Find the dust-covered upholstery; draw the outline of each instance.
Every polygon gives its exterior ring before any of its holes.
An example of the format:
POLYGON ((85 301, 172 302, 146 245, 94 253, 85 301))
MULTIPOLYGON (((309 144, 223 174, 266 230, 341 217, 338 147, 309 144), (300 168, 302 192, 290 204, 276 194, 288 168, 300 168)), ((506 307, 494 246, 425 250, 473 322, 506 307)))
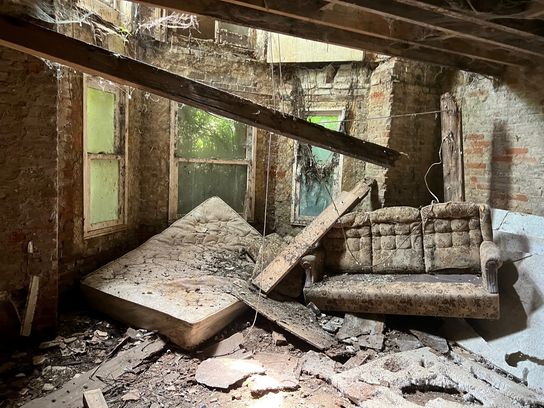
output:
POLYGON ((358 211, 347 214, 340 218, 330 231, 326 234, 322 241, 322 245, 325 252, 325 265, 328 270, 355 273, 370 272, 372 267, 371 232, 370 222, 368 214, 362 211, 358 211))
POLYGON ((477 273, 481 272, 480 257, 480 245, 484 239, 491 240, 491 222, 488 207, 472 203, 460 202, 450 202, 425 206, 421 211, 421 216, 423 223, 424 248, 425 268, 426 272, 433 272, 440 271, 444 273, 451 270, 457 273, 477 273))
POLYGON ((411 207, 389 207, 377 210, 370 213, 372 241, 372 272, 377 273, 421 273, 425 272, 423 257, 420 211, 411 207))

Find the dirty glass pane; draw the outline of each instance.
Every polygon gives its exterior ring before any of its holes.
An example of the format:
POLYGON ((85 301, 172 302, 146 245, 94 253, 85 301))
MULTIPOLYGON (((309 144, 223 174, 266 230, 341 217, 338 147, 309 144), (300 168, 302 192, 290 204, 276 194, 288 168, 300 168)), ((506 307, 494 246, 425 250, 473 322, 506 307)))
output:
POLYGON ((241 123, 228 119, 212 115, 204 111, 185 105, 179 105, 178 114, 178 128, 176 144, 176 157, 187 158, 214 159, 246 159, 247 132, 247 126, 241 123))
MULTIPOLYGON (((318 215, 330 204, 331 200, 330 194, 333 194, 334 180, 337 169, 334 165, 338 163, 338 155, 328 150, 318 147, 311 146, 311 153, 315 162, 320 169, 327 169, 323 171, 316 172, 308 169, 303 159, 300 167, 301 171, 300 178, 299 203, 299 216, 304 216, 309 217, 318 215)), ((314 115, 307 117, 307 120, 313 123, 319 124, 329 129, 338 131, 340 127, 339 115, 314 115)), ((309 154, 308 145, 299 145, 299 161, 305 154, 309 154)))
POLYGON ((115 94, 111 92, 101 90, 88 87, 86 91, 86 119, 87 151, 90 153, 115 153, 115 94))
POLYGON ((120 169, 118 160, 90 160, 90 208, 91 224, 94 224, 107 221, 117 220, 119 217, 120 169))
POLYGON ((178 212, 184 215, 207 199, 213 196, 218 196, 239 213, 243 213, 247 181, 247 166, 243 165, 230 165, 191 163, 178 162, 178 212))

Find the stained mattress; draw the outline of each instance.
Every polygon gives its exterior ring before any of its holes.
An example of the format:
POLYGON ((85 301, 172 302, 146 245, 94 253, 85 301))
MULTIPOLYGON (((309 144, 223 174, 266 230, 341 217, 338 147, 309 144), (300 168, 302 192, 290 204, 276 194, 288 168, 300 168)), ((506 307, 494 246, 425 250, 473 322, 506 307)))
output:
POLYGON ((257 253, 262 236, 236 212, 218 197, 213 197, 204 202, 188 214, 137 248, 86 276, 81 282, 82 291, 90 304, 96 309, 116 319, 134 327, 158 331, 183 348, 191 349, 215 334, 234 319, 246 306, 227 291, 233 279, 249 280, 254 265, 242 253, 257 253))

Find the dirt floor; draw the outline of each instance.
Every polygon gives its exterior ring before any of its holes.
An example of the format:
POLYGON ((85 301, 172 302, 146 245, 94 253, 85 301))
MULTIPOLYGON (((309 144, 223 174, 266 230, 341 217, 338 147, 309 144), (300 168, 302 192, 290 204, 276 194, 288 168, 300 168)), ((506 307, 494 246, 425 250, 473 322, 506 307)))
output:
MULTIPOLYGON (((400 351, 417 349, 424 346, 406 327, 406 319, 390 319, 386 321, 383 350, 375 350, 370 347, 355 346, 348 341, 341 343, 340 352, 332 352, 332 360, 321 353, 315 353, 302 341, 284 332, 271 322, 258 318, 254 327, 250 327, 255 315, 250 310, 194 353, 187 353, 169 344, 160 352, 119 377, 104 394, 109 407, 143 407, 148 408, 171 407, 286 407, 355 407, 353 403, 332 385, 327 373, 320 374, 300 368, 305 357, 311 355, 325 358, 324 362, 317 365, 317 370, 325 370, 326 364, 331 363, 331 371, 338 374, 388 355, 394 355, 400 351), (213 389, 199 383, 194 379, 197 368, 206 357, 202 352, 207 346, 237 333, 243 333, 242 348, 232 356, 251 360, 266 353, 274 353, 272 357, 292 358, 295 363, 298 385, 270 392, 255 392, 249 379, 242 379, 226 390, 213 389)), ((97 367, 103 362, 145 340, 157 337, 153 332, 131 329, 87 310, 61 314, 58 337, 51 341, 31 346, 25 345, 3 354, 0 363, 0 408, 17 407, 60 388, 67 381, 97 367)), ((407 389, 404 397, 411 403, 421 406, 432 400, 464 405, 473 405, 456 390, 426 388, 407 389)), ((328 330, 335 331, 332 316, 322 318, 328 330)), ((394 372, 399 369, 393 360, 387 370, 394 372)), ((439 324, 435 319, 425 319, 426 325, 439 324)))

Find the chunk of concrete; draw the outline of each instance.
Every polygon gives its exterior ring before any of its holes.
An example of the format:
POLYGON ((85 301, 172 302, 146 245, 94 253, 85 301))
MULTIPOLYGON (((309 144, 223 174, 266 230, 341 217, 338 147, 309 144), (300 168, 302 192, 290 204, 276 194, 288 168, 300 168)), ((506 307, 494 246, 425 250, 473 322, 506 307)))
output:
POLYGON ((344 340, 348 338, 354 337, 358 337, 362 335, 369 334, 374 331, 379 330, 379 327, 375 327, 381 322, 372 318, 367 318, 361 315, 347 313, 344 318, 343 325, 339 330, 336 337, 340 340, 344 340))
POLYGON ((285 391, 296 390, 299 386, 299 378, 300 374, 299 359, 288 354, 272 353, 257 353, 254 358, 264 366, 265 370, 265 375, 254 375, 248 380, 251 393, 258 396, 262 395, 268 392, 285 391))
MULTIPOLYGON (((366 407, 391 406, 391 401, 396 400, 395 406, 415 406, 403 396, 416 391, 432 390, 439 399, 441 389, 445 396, 456 395, 460 403, 474 403, 479 405, 500 407, 535 406, 542 403, 542 396, 522 385, 514 382, 479 364, 454 353, 451 360, 445 356, 436 354, 428 347, 420 349, 388 355, 365 364, 359 367, 336 374, 331 377, 331 383, 357 405, 366 407), (388 384, 384 390, 383 384, 388 384)), ((429 406, 438 406, 429 402, 429 406)))
POLYGON ((410 331, 413 335, 417 337, 420 342, 424 345, 433 349, 440 353, 444 354, 448 353, 450 349, 447 340, 442 337, 422 331, 411 329, 410 331))
POLYGON ((320 353, 313 351, 309 351, 303 356, 301 361, 302 365, 302 372, 317 377, 326 381, 330 381, 330 380, 335 373, 335 369, 337 364, 334 360, 320 353))
POLYGON ((251 359, 214 358, 213 358, 204 360, 197 368, 195 378, 197 382, 212 388, 228 389, 244 380, 252 374, 264 373, 265 369, 259 361, 251 359))

